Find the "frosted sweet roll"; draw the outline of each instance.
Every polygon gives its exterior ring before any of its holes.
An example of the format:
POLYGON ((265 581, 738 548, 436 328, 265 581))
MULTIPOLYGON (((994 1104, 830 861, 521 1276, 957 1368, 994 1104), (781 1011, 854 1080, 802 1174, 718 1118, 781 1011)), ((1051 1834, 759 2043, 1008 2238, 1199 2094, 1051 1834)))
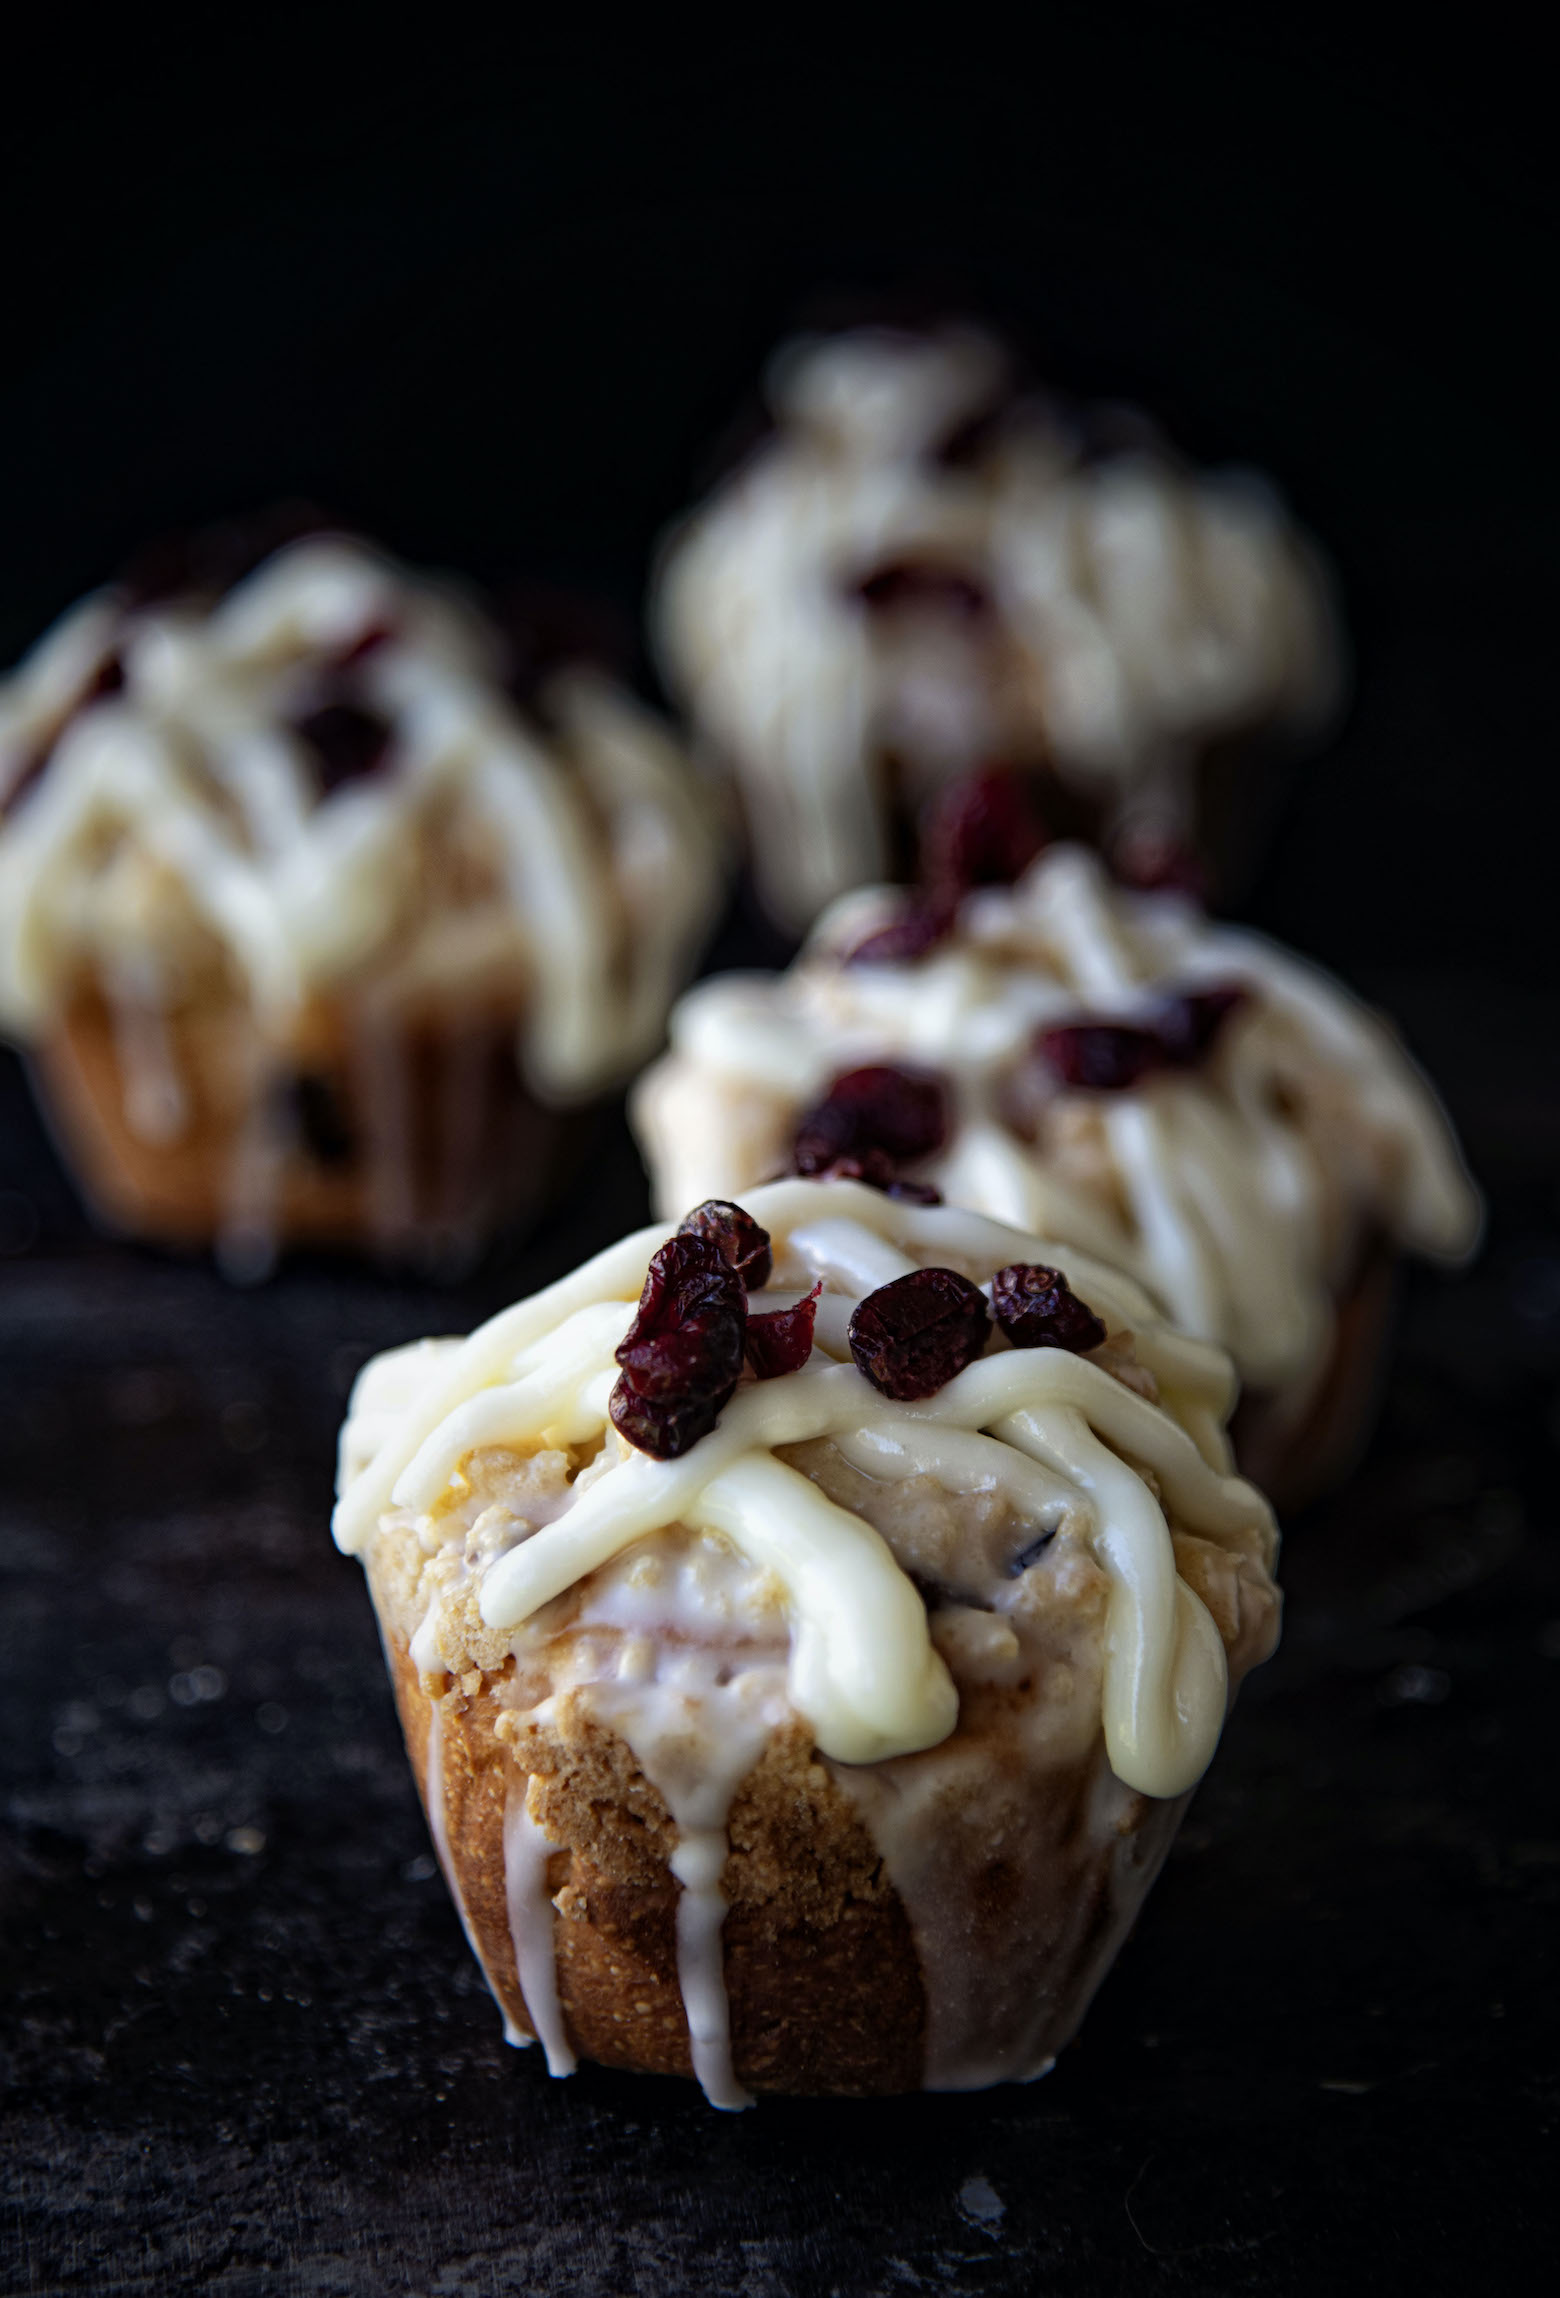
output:
POLYGON ((1216 1743, 1234 1687, 1277 1637, 1276 1538, 1268 1504, 1232 1471, 1224 1430, 1235 1380, 1221 1351, 1173 1332, 1134 1284, 1077 1252, 962 1211, 901 1201, 856 1182, 792 1179, 634 1236, 462 1340, 430 1340, 374 1360, 359 1377, 342 1437, 336 1538, 364 1561, 443 1870, 514 2041, 538 2037, 556 2074, 584 2055, 616 2066, 696 2075, 716 2105, 739 2106, 753 2090, 873 2092, 974 2086, 1040 2074, 1073 2031, 1137 1909, 1216 1743))

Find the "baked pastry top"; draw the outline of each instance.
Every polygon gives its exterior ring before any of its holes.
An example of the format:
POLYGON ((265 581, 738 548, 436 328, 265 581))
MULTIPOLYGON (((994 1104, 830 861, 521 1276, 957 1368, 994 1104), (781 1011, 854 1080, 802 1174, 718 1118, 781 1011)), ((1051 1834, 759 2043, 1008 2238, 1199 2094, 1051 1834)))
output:
MULTIPOLYGON (((852 1182, 789 1180, 631 1238, 469 1336, 390 1351, 361 1374, 342 1435, 336 1540, 365 1558, 388 1648, 430 1706, 425 1784, 436 1841, 444 1824, 440 1734, 477 1709, 521 1769, 503 1859, 521 1861, 561 1773, 592 1756, 592 1732, 624 1741, 672 1835, 680 1972, 696 2069, 719 2104, 738 2096, 721 2000, 720 1926, 732 1799, 791 1743, 828 1777, 790 1792, 792 1843, 757 1896, 785 1897, 789 1862, 808 1863, 795 1802, 841 1788, 868 1828, 911 1918, 927 1992, 927 2081, 956 2084, 1036 2071, 1056 2046, 1057 2003, 1040 1991, 1004 2037, 991 2035, 959 1913, 971 1881, 940 1866, 937 1846, 973 1829, 1019 1878, 1000 1921, 1021 1925, 1057 1897, 1044 1814, 1059 1801, 1107 1868, 1153 1798, 1170 1814, 1212 1756, 1233 1685, 1277 1637, 1272 1511, 1232 1470, 1223 1428, 1235 1387, 1226 1357, 1169 1329, 1136 1286, 1081 1255, 950 1207, 912 1205, 852 1182), (731 1237, 754 1245, 735 1278, 731 1237)), ((529 2020, 562 2064, 568 2055, 537 1937, 517 1885, 509 1896, 529 2020)))
POLYGON ((1131 1272, 1182 1327, 1227 1347, 1249 1388, 1301 1392, 1328 1360, 1336 1302, 1375 1236, 1448 1261, 1472 1250, 1481 1210, 1444 1113, 1388 1025, 1324 972, 1252 932, 1212 923, 1186 895, 1125 890, 1085 848, 1048 849, 1013 886, 980 886, 935 914, 924 897, 878 887, 844 898, 826 916, 786 974, 721 976, 694 987, 673 1012, 670 1052, 635 1089, 634 1116, 662 1208, 741 1190, 786 1168, 822 1169, 833 1154, 880 1156, 954 1202, 1081 1248, 1131 1272), (907 1134, 890 1079, 876 1115, 850 1084, 863 1065, 887 1065, 917 1095, 920 1114, 907 1134))
POLYGON ((1328 713, 1339 686, 1339 640, 1321 565, 1270 489, 1250 472, 1200 476, 1145 439, 1090 457, 1075 425, 1035 402, 1005 403, 1006 361, 994 341, 969 329, 917 336, 866 329, 785 345, 768 374, 776 432, 671 534, 662 556, 653 610, 663 671, 706 743, 742 783, 760 886, 779 916, 803 927, 832 896, 887 874, 890 785, 912 808, 939 784, 990 757, 1048 766, 1102 811, 1107 831, 1157 841, 1190 835, 1195 757, 1207 742, 1257 727, 1307 726, 1328 713))
POLYGON ((510 698, 497 633, 463 596, 344 534, 314 533, 284 545, 228 589, 105 590, 70 611, 0 686, 0 1026, 33 1037, 87 984, 114 1009, 126 1047, 149 1058, 160 1016, 192 1001, 237 1000, 268 1039, 284 1039, 310 1001, 346 993, 389 1013, 461 997, 515 1012, 529 1081, 545 1099, 571 1099, 625 1074, 653 1047, 716 899, 717 862, 710 831, 675 745, 657 721, 603 674, 573 668, 544 690, 545 725, 510 698))

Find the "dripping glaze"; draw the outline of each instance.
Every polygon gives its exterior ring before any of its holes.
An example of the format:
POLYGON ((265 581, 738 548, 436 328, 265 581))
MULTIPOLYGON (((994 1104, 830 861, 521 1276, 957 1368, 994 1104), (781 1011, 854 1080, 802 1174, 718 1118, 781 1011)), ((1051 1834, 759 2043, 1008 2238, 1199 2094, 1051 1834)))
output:
MULTIPOLYGON (((1234 1399, 1228 1360, 1165 1326, 1137 1286, 1079 1254, 952 1208, 903 1205, 855 1184, 794 1181, 748 1192, 743 1207, 774 1239, 775 1277, 750 1299, 755 1312, 789 1306, 819 1278, 825 1283, 811 1360, 798 1371, 739 1386, 713 1431, 677 1460, 655 1461, 624 1446, 606 1422, 616 1358, 661 1228, 643 1231, 461 1341, 427 1341, 375 1360, 360 1377, 342 1436, 336 1538, 346 1551, 367 1550, 384 1527, 404 1527, 444 1561, 412 1643, 411 1660, 434 1690, 461 1662, 448 1648, 451 1595, 521 1667, 572 1604, 569 1675, 549 1680, 544 1707, 581 1688, 662 1796, 676 1832, 677 1958, 696 2071, 715 2104, 743 2103, 730 2060, 720 1950, 727 1811, 774 1728, 797 1715, 889 1854, 893 1818, 872 1783, 897 1761, 947 1741, 959 1718, 953 1667, 999 1677, 1018 1646, 999 1609, 946 1607, 933 1640, 926 1605, 884 1535, 780 1454, 825 1441, 849 1473, 884 1487, 919 1478, 950 1494, 990 1493, 1044 1541, 1065 1524, 1079 1536, 1108 1586, 1098 1719, 1107 1761, 1094 1790, 1100 1814, 1156 1798, 1162 1842, 1216 1744, 1227 1702, 1226 1648, 1204 1604, 1180 1576, 1169 1523, 1267 1574, 1277 1547, 1270 1510, 1232 1471, 1222 1426, 1234 1399), (1098 1363, 1053 1349, 992 1348, 923 1403, 897 1403, 874 1390, 850 1360, 843 1329, 859 1295, 921 1266, 958 1260, 979 1277, 1022 1257, 1057 1265, 1158 1392, 1157 1404, 1098 1363), (474 1460, 542 1456, 587 1462, 541 1495, 471 1519, 474 1460)), ((929 1965, 928 2081, 955 2087, 1039 2068, 1045 2041, 971 2039, 972 1990, 936 1976, 937 1879, 905 1848, 890 1856, 929 1965)), ((537 1877, 546 1864, 514 1818, 503 1831, 512 1929, 518 1961, 540 1987, 536 2024, 552 2058, 562 2054, 537 1877)))

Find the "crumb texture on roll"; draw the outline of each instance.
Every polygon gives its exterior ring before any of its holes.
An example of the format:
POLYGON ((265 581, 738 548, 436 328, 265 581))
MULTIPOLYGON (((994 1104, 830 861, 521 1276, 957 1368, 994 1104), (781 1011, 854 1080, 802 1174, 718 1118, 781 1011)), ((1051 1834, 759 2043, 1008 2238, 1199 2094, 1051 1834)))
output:
POLYGON ((1473 1249, 1481 1207, 1437 1098, 1388 1025, 1326 973, 1253 933, 1212 923, 1187 896, 1124 889, 1085 848, 1059 845, 1041 854, 1016 885, 974 888, 913 957, 882 954, 889 929, 917 915, 922 896, 876 887, 847 897, 824 916, 799 960, 783 975, 725 975, 695 987, 673 1011, 670 1051, 635 1088, 634 1119, 661 1207, 741 1191, 806 1157, 814 1136, 870 1153, 872 1113, 845 1135, 841 1083, 897 1064, 923 1095, 940 1086, 942 1121, 894 1169, 998 1220, 1074 1244, 1132 1273, 1181 1326, 1228 1348, 1247 1388, 1271 1397, 1287 1426, 1301 1424, 1333 1361, 1337 1312, 1378 1240, 1453 1262, 1473 1249))
MULTIPOLYGON (((0 1027, 49 1055, 81 1102, 107 1065, 117 1071, 123 1165, 197 1138, 220 1140, 240 1231, 279 1208, 288 1164, 330 1165, 292 1103, 362 1091, 375 1120, 351 1147, 374 1166, 368 1191, 388 1223, 407 1194, 407 1044, 463 1017, 506 1028, 529 1090, 548 1106, 576 1102, 626 1074, 654 1047, 712 910, 718 869, 710 831, 677 747, 658 722, 601 672, 568 667, 542 692, 539 717, 511 699, 501 641, 474 603, 350 537, 320 532, 285 544, 225 591, 107 589, 71 610, 0 687, 0 1027)), ((321 1121, 343 1135, 340 1106, 321 1121)))
POLYGON ((778 915, 803 927, 833 895, 883 875, 890 856, 889 789, 914 805, 947 778, 992 757, 1046 765, 1119 831, 1187 835, 1197 755, 1209 743, 1254 729, 1314 725, 1331 707, 1340 677, 1329 586, 1314 551, 1253 473, 1195 474, 1147 439, 1145 424, 1105 454, 1085 454, 1081 431, 1052 408, 1005 401, 1006 363, 995 343, 971 329, 916 336, 868 329, 786 345, 770 370, 776 432, 672 534, 662 557, 653 610, 664 671, 707 745, 741 781, 760 884, 778 915), (945 452, 963 434, 970 453, 945 452))
POLYGON ((365 1562, 440 1857, 511 2031, 540 2038, 556 2073, 581 2052, 616 2064, 695 2073, 716 2105, 740 2105, 750 2090, 966 2087, 1040 2072, 1073 2030, 1156 1870, 1188 1793, 1212 1756, 1234 1686, 1277 1638, 1276 1534, 1268 1504, 1232 1471, 1224 1427, 1235 1393, 1227 1358, 1169 1328, 1136 1285, 1078 1252, 963 1211, 901 1202, 854 1182, 796 1179, 702 1211, 673 1238, 645 1230, 470 1335, 392 1351, 364 1368, 342 1433, 336 1539, 365 1562), (613 1395, 635 1378, 653 1402, 696 1374, 716 1317, 791 1319, 804 1302, 811 1349, 755 1348, 703 1432, 659 1457, 623 1437, 613 1395), (750 1295, 710 1242, 712 1214, 767 1233, 773 1260, 749 1259, 750 1295), (671 1330, 666 1271, 707 1271, 671 1330), (1054 1321, 1024 1324, 1011 1302, 1020 1267, 1054 1321))

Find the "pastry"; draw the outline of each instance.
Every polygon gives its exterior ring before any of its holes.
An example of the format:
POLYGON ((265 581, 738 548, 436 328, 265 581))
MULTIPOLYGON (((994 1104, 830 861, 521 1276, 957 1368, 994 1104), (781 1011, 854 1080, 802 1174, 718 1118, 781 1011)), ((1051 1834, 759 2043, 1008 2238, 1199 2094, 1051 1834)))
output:
MULTIPOLYGON (((1243 1465, 1281 1504, 1294 1505, 1342 1473, 1367 1426, 1396 1257, 1404 1248, 1454 1263, 1473 1249, 1480 1208, 1443 1111, 1388 1026, 1325 973, 1252 933, 1212 924, 1185 895, 1122 889, 1087 848, 1060 845, 1043 852, 1014 886, 977 885, 946 905, 890 889, 864 890, 834 906, 786 974, 720 976, 691 990, 673 1013, 670 1051, 638 1085, 632 1109, 661 1209, 737 1192, 788 1169, 820 1171, 852 1158, 994 1217, 1071 1243, 1131 1272, 1180 1325, 1229 1349, 1244 1385, 1235 1443, 1243 1465)), ((1001 812, 976 788, 978 821, 1001 812)))
POLYGON ((235 1274, 263 1271, 280 1242, 297 1238, 455 1259, 546 1192, 559 1116, 622 1079, 653 1049, 712 912, 718 881, 713 838, 679 752, 664 728, 608 677, 576 664, 544 686, 537 715, 511 699, 499 633, 471 600, 347 535, 316 531, 283 542, 237 578, 221 536, 75 607, 0 687, 0 1024, 28 1048, 47 1109, 93 1203, 113 1223, 157 1239, 216 1242, 235 1274))
POLYGON ((955 1209, 902 1202, 857 1182, 795 1179, 637 1234, 470 1335, 390 1351, 359 1376, 342 1436, 336 1538, 364 1562, 435 1847, 513 2042, 539 2037, 555 2074, 583 2055, 622 2068, 697 2075, 714 2104, 732 2108, 759 2090, 859 2093, 969 2088, 1042 2074, 1071 2034, 1138 1908, 1220 1734, 1230 1695, 1277 1638, 1276 1537, 1268 1504, 1232 1472, 1223 1426, 1235 1389, 1227 1358, 1161 1323, 1138 1287, 1081 1254, 955 1209))
POLYGON ((739 782, 760 893, 779 919, 800 929, 841 891, 899 873, 904 837, 920 806, 946 779, 993 760, 1032 772, 1056 828, 1103 841, 1141 883, 1187 868, 1192 848, 1228 878, 1270 790, 1250 740, 1314 732, 1337 700, 1340 652, 1327 576, 1267 484, 1249 473, 1195 474, 1134 423, 1114 450, 1086 453, 1086 428, 1050 405, 1010 399, 1001 347, 971 329, 916 335, 865 329, 787 344, 770 369, 775 432, 673 532, 663 550, 653 607, 662 671, 712 758, 739 782))

